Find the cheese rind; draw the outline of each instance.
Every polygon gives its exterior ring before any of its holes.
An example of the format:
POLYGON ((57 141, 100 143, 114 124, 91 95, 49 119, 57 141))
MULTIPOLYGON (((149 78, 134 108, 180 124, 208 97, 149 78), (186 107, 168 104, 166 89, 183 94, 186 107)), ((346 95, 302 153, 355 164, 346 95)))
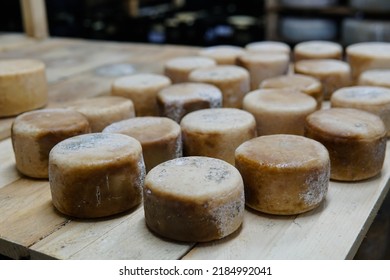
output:
POLYGON ((343 49, 341 45, 337 43, 329 41, 306 41, 297 44, 294 48, 294 60, 297 61, 307 59, 337 59, 342 60, 343 49))
POLYGON ((208 109, 200 110, 187 114, 181 121, 181 126, 183 141, 183 153, 187 156, 204 156, 216 158, 224 160, 234 165, 234 153, 236 148, 242 143, 256 136, 256 123, 253 115, 243 110, 231 108, 218 108, 216 109, 208 109))
POLYGON ((45 73, 45 66, 41 61, 26 59, 14 59, 12 60, 4 60, 0 61, 0 117, 5 117, 17 115, 24 112, 40 108, 46 105, 48 97, 46 76, 45 73))
POLYGON ((313 98, 303 93, 294 90, 286 89, 261 89, 250 92, 246 95, 243 102, 243 109, 251 113, 256 118, 257 136, 273 134, 289 134, 304 135, 305 118, 316 110, 317 104, 313 98))
POLYGON ((193 111, 209 108, 218 108, 222 106, 222 93, 217 87, 210 84, 202 83, 196 83, 184 82, 186 83, 175 84, 162 89, 157 95, 157 101, 161 115, 169 118, 179 123, 185 115, 193 111))
POLYGON ((370 178, 380 173, 384 161, 386 146, 386 129, 382 120, 376 115, 361 110, 346 108, 332 108, 330 109, 317 111, 308 116, 305 127, 305 136, 321 142, 329 151, 331 163, 331 179, 343 181, 356 181, 370 178))
POLYGON ((374 69, 372 70, 368 70, 361 73, 358 80, 358 85, 367 86, 378 86, 390 88, 390 69, 374 69))
POLYGON ((81 114, 76 111, 68 109, 43 109, 24 113, 18 116, 14 121, 11 130, 11 136, 16 162, 16 168, 23 174, 30 177, 39 178, 48 178, 48 163, 50 150, 59 142, 70 137, 90 132, 90 127, 87 119, 81 114))
POLYGON ((306 212, 315 208, 324 200, 328 189, 330 169, 330 164, 329 155, 325 147, 318 142, 301 136, 277 134, 279 135, 261 136, 248 141, 238 147, 235 155, 237 168, 240 172, 244 180, 246 204, 253 209, 270 214, 287 215, 291 215, 306 212))
POLYGON ((142 190, 145 173, 141 144, 135 139, 125 135, 104 133, 93 133, 69 138, 56 145, 50 153, 49 164, 49 178, 53 204, 60 212, 70 216, 82 218, 94 218, 108 216, 129 210, 142 202, 142 190))
POLYGON ((146 224, 151 230, 164 237, 181 241, 204 242, 223 238, 236 231, 242 223, 244 214, 244 190, 242 178, 236 168, 221 160, 204 157, 185 157, 168 161, 157 166, 148 173, 145 180, 144 195, 144 207, 146 224))
POLYGON ((125 120, 111 124, 103 130, 103 133, 118 133, 130 136, 136 139, 141 143, 146 169, 147 172, 159 164, 166 161, 182 156, 182 142, 180 125, 170 119, 162 117, 138 117, 126 120, 125 120))
POLYGON ((199 51, 198 55, 201 56, 213 59, 220 65, 235 65, 236 59, 238 56, 244 54, 245 52, 244 48, 236 46, 228 45, 220 45, 216 46, 213 46, 204 48, 199 51))
POLYGON ((91 132, 100 132, 107 126, 113 123, 126 119, 135 117, 135 114, 133 102, 129 99, 117 96, 103 96, 101 97, 96 97, 76 100, 72 102, 67 103, 66 107, 78 111, 88 118, 91 128, 91 132))
POLYGON ((285 43, 276 41, 262 41, 260 42, 254 42, 250 43, 245 46, 245 49, 250 52, 262 52, 269 53, 273 52, 278 53, 286 53, 284 54, 290 55, 291 49, 289 45, 285 43))

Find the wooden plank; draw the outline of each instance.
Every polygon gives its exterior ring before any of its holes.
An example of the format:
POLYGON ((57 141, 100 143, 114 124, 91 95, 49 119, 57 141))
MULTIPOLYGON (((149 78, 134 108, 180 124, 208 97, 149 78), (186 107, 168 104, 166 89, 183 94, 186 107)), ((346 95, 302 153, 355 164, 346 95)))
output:
POLYGON ((61 259, 137 259, 141 260, 146 259, 178 259, 192 248, 193 243, 181 243, 169 241, 156 236, 147 229, 144 219, 143 208, 141 207, 132 213, 118 218, 104 220, 95 222, 91 220, 85 221, 72 221, 65 227, 54 233, 31 247, 31 254, 32 258, 40 258, 49 256, 61 259), (34 253, 39 251, 39 255, 34 253))
POLYGON ((251 210, 246 211, 244 223, 240 232, 235 236, 217 242, 200 244, 187 254, 183 259, 352 259, 373 220, 382 202, 388 191, 389 186, 387 183, 390 176, 390 148, 388 144, 385 163, 381 174, 372 179, 354 183, 330 182, 328 194, 324 203, 318 208, 313 211, 296 216, 290 216, 282 217, 262 214, 251 210))
POLYGON ((15 160, 12 145, 11 139, 5 139, 7 140, 0 141, 0 176, 0 188, 1 188, 19 179, 20 175, 16 169, 15 164, 15 160))
POLYGON ((39 39, 43 39, 48 37, 48 29, 45 2, 44 0, 21 0, 22 11, 23 21, 24 28, 27 35, 39 39))

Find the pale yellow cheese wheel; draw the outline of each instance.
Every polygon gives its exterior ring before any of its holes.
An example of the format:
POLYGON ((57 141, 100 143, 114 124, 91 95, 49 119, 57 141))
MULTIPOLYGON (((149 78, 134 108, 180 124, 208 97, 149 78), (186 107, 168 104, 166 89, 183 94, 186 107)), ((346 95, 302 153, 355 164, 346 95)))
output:
POLYGON ((125 76, 117 79, 112 83, 111 95, 120 96, 131 99, 134 105, 135 109, 136 116, 158 116, 159 114, 158 107, 156 99, 157 93, 162 89, 170 85, 171 85, 171 80, 167 77, 163 75, 150 73, 141 73, 133 75, 125 76))
POLYGON ((296 44, 293 51, 294 53, 294 60, 297 61, 305 59, 342 59, 343 54, 343 50, 342 46, 338 43, 329 41, 313 40, 315 41, 307 41, 296 44))
POLYGON ((186 114, 200 109, 213 108, 218 108, 222 106, 222 93, 217 87, 210 84, 185 82, 185 83, 174 84, 163 89, 157 94, 157 101, 161 115, 169 118, 179 123, 186 114))
POLYGON ((42 109, 24 113, 16 117, 11 128, 11 136, 16 162, 16 168, 23 174, 30 177, 39 178, 48 178, 48 166, 49 154, 52 148, 58 143, 67 138, 90 132, 90 127, 87 119, 83 115, 76 111, 68 109, 42 109))
POLYGON ((287 134, 304 135, 304 130, 305 120, 307 116, 315 111, 317 106, 315 99, 303 93, 296 91, 293 89, 261 89, 250 92, 245 96, 243 104, 243 109, 251 113, 256 118, 257 136, 275 134, 287 134))
POLYGON ((81 99, 69 102, 64 106, 67 108, 73 109, 81 113, 86 116, 90 124, 91 128, 91 132, 101 132, 104 128, 113 123, 126 119, 130 118, 135 117, 135 113, 134 106, 132 101, 126 98, 117 96, 104 96, 100 97, 94 97, 85 99, 81 99))
POLYGON ((351 73, 350 66, 345 62, 339 60, 331 59, 312 59, 308 60, 301 60, 295 63, 294 69, 295 73, 307 75, 312 76, 320 80, 322 84, 323 92, 323 96, 324 100, 329 100, 333 92, 338 89, 344 87, 351 85, 351 73))
POLYGON ((381 118, 384 123, 387 130, 387 135, 390 136, 390 89, 381 87, 367 86, 354 86, 352 87, 348 87, 342 88, 338 90, 332 95, 331 102, 331 107, 347 108, 351 108, 360 109, 377 115, 381 118))
POLYGON ((358 81, 358 85, 374 86, 378 86, 390 88, 390 66, 389 69, 374 69, 365 71, 360 74, 358 81))
POLYGON ((252 42, 245 45, 245 49, 248 51, 253 52, 262 52, 269 53, 273 52, 278 53, 284 53, 288 55, 290 55, 291 49, 289 45, 283 42, 273 41, 259 41, 257 42, 252 42))
POLYGON ((223 97, 223 107, 242 108, 242 100, 246 93, 250 91, 250 79, 249 72, 245 68, 237 66, 231 65, 216 65, 218 66, 205 68, 197 69, 191 72, 188 79, 192 82, 197 82, 208 83, 213 85, 217 87, 221 90, 223 97))
POLYGON ((225 65, 235 65, 237 57, 245 53, 245 49, 241 47, 237 46, 229 45, 217 45, 219 46, 214 46, 206 47, 202 49, 198 52, 198 55, 201 56, 213 59, 218 63, 216 64, 225 65))
POLYGON ((177 57, 169 60, 165 62, 164 67, 164 73, 167 77, 171 79, 172 83, 179 83, 188 82, 188 77, 191 71, 200 68, 208 67, 216 65, 216 60, 207 57, 193 56, 187 56, 185 57, 177 57))
POLYGON ((145 169, 140 142, 126 135, 105 133, 91 133, 66 139, 55 146, 50 153, 49 160, 49 179, 53 205, 63 214, 80 218, 93 218, 109 216, 126 211, 142 203, 142 191, 145 175, 145 169))
POLYGON ((103 130, 103 133, 121 133, 133 137, 141 143, 146 170, 148 171, 162 162, 182 156, 182 147, 181 130, 180 125, 170 119, 162 117, 136 117, 111 124, 103 130))
POLYGON ((9 60, 0 60, 0 117, 14 116, 27 111, 40 108, 46 105, 48 100, 47 84, 45 72, 45 66, 41 61, 28 59, 9 59, 9 60))
POLYGON ((322 94, 322 86, 321 82, 317 79, 313 77, 305 75, 297 74, 292 74, 290 75, 283 75, 267 79, 261 82, 260 87, 262 89, 293 89, 304 93, 308 95, 313 97, 317 102, 317 109, 321 109, 323 97, 322 94))
POLYGON ((242 143, 256 136, 256 123, 253 115, 243 110, 232 108, 215 108, 213 109, 205 109, 192 112, 186 115, 181 122, 181 126, 183 141, 183 152, 185 156, 204 156, 216 158, 224 160, 234 165, 234 153, 236 148, 242 143))
POLYGON ((390 69, 390 42, 363 42, 350 45, 346 48, 346 52, 347 60, 351 67, 352 78, 355 83, 359 78, 360 74, 367 70, 374 69, 390 69))
POLYGON ((292 215, 306 212, 315 208, 325 199, 329 185, 330 163, 329 155, 327 149, 320 143, 302 136, 278 134, 277 135, 261 136, 248 141, 239 146, 236 151, 236 166, 242 176, 244 181, 246 204, 249 207, 262 212, 281 215, 292 215))
POLYGON ((231 165, 221 160, 204 157, 184 157, 168 161, 159 165, 150 171, 145 178, 144 201, 145 221, 149 229, 161 236, 180 241, 195 242, 204 242, 223 238, 238 230, 243 221, 245 205, 244 198, 244 188, 242 179, 238 170, 231 165))
POLYGON ((382 120, 377 116, 371 113, 357 109, 345 108, 332 108, 330 109, 316 111, 307 117, 305 129, 305 136, 321 142, 329 151, 331 163, 331 179, 343 181, 356 181, 370 178, 380 173, 383 165, 386 149, 386 129, 382 120))

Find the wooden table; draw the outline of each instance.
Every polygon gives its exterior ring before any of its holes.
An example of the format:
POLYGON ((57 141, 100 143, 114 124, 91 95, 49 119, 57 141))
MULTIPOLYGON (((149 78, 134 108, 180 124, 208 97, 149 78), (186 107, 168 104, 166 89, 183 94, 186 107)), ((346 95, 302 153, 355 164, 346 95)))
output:
MULTIPOLYGON (((90 220, 73 219, 60 214, 52 205, 48 180, 33 180, 20 175, 15 169, 15 163, 11 142, 9 138, 13 118, 2 118, 0 122, 0 193, 0 253, 13 258, 54 259, 352 259, 389 189, 388 181, 390 174, 390 158, 388 150, 383 170, 380 175, 372 179, 357 183, 331 182, 326 200, 320 207, 306 214, 284 217, 261 214, 250 210, 246 210, 243 226, 238 232, 220 241, 200 244, 175 242, 161 238, 151 233, 145 226, 142 206, 132 211, 111 218, 90 220)), ((34 58, 42 60, 47 65, 47 77, 49 84, 50 105, 57 104, 71 99, 103 95, 108 94, 113 80, 123 74, 142 72, 162 73, 163 62, 171 57, 195 54, 198 49, 193 47, 173 46, 161 46, 126 43, 116 43, 52 38, 42 41, 35 41, 19 35, 0 35, 0 59, 13 58, 34 58)))

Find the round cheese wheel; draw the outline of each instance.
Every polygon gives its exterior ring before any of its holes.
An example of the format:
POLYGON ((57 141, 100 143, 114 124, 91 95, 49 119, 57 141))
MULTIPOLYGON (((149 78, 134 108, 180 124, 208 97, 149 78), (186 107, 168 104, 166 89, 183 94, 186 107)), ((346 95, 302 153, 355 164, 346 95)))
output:
POLYGON ((90 132, 90 127, 87 119, 81 114, 76 111, 68 109, 42 109, 20 114, 14 121, 11 130, 11 136, 16 162, 16 168, 23 174, 30 177, 39 178, 48 178, 48 167, 49 153, 54 146, 61 141, 72 136, 88 133, 90 132))
POLYGON ((201 109, 212 108, 218 108, 222 106, 222 93, 217 87, 210 84, 202 83, 192 83, 189 82, 185 83, 175 84, 162 89, 157 95, 157 101, 160 111, 160 115, 167 117, 179 123, 181 120, 187 113, 201 109))
POLYGON ((307 59, 342 59, 343 51, 342 46, 338 43, 333 42, 329 41, 322 41, 307 41, 299 43, 294 47, 294 60, 297 61, 307 59))
POLYGON ((381 118, 384 123, 387 130, 387 135, 390 136, 390 89, 381 87, 367 86, 355 86, 351 87, 346 87, 338 90, 333 93, 331 100, 331 107, 352 108, 359 109, 373 113, 377 115, 381 118))
POLYGON ((252 114, 242 110, 231 108, 218 108, 216 109, 205 109, 196 111, 188 114, 182 119, 181 124, 183 143, 183 151, 185 156, 205 156, 222 159, 234 165, 234 151, 240 144, 256 136, 256 123, 252 114))
POLYGON ((284 53, 288 55, 290 55, 291 49, 289 45, 283 42, 273 41, 261 41, 259 42, 253 42, 246 45, 245 48, 247 51, 254 52, 262 52, 269 53, 273 52, 278 53, 284 53))
POLYGON ((256 210, 270 214, 287 215, 291 215, 306 212, 318 206, 324 199, 328 189, 330 170, 330 161, 328 152, 324 146, 318 142, 301 136, 279 134, 277 135, 261 136, 248 141, 239 146, 236 151, 236 166, 244 179, 246 205, 256 210))
POLYGON ((344 108, 332 108, 330 109, 317 111, 308 116, 305 128, 305 136, 321 142, 329 151, 331 163, 331 179, 343 181, 356 181, 370 178, 380 173, 384 160, 386 148, 386 129, 381 119, 377 116, 371 113, 356 109, 344 108))
POLYGON ((26 59, 12 59, 8 60, 0 60, 0 117, 4 117, 17 115, 21 113, 42 107, 46 105, 48 98, 47 85, 45 73, 45 66, 41 61, 26 59))
POLYGON ((218 63, 216 64, 229 64, 234 65, 236 62, 236 58, 240 55, 244 54, 245 53, 245 49, 241 47, 237 46, 227 45, 219 45, 217 46, 213 46, 204 48, 200 50, 198 54, 201 56, 206 57, 213 59, 218 63))
POLYGON ((322 86, 321 82, 317 79, 313 77, 305 75, 297 74, 290 75, 283 75, 271 78, 266 79, 260 83, 260 89, 289 89, 299 91, 311 96, 316 100, 317 104, 317 109, 320 109, 322 105, 322 86))
POLYGON ((52 201, 57 210, 67 215, 82 218, 92 218, 108 216, 129 210, 142 202, 142 191, 145 174, 145 170, 141 145, 137 140, 126 135, 103 133, 92 133, 69 138, 57 144, 50 153, 49 160, 49 178, 52 197, 52 201))
POLYGON ((251 90, 258 89, 261 82, 266 79, 269 78, 285 74, 287 74, 289 67, 290 59, 288 54, 282 53, 271 53, 253 52, 249 52, 243 55, 242 55, 237 58, 237 65, 243 67, 247 69, 250 75, 250 80, 251 90))
POLYGON ((207 57, 191 56, 186 57, 179 57, 171 59, 166 62, 164 66, 164 74, 171 79, 172 83, 179 83, 188 82, 188 76, 191 71, 200 68, 215 66, 216 64, 215 60, 207 57))
POLYGON ((307 116, 315 111, 317 106, 315 99, 303 93, 288 89, 260 89, 249 93, 245 96, 243 104, 243 109, 251 113, 256 118, 257 131, 257 135, 282 134, 289 134, 304 135, 304 130, 305 120, 307 116))
POLYGON ((390 69, 374 69, 372 70, 368 70, 363 72, 359 77, 358 81, 358 85, 378 86, 390 88, 390 69))
POLYGON ((250 91, 250 79, 249 72, 244 68, 238 66, 230 65, 218 65, 214 67, 203 68, 192 71, 189 76, 189 80, 192 82, 197 82, 208 83, 214 85, 220 89, 222 93, 223 97, 223 107, 242 108, 242 100, 245 94, 250 91))
POLYGON ((243 181, 238 171, 231 165, 221 160, 204 157, 185 157, 168 161, 157 166, 148 173, 145 180, 144 195, 144 207, 146 224, 152 231, 164 237, 180 241, 202 242, 220 239, 229 235, 239 228, 243 220, 245 206, 243 181))
POLYGON ((132 101, 126 98, 117 96, 104 96, 102 97, 96 97, 76 100, 67 104, 66 107, 73 109, 81 113, 86 116, 90 124, 91 128, 91 132, 100 132, 107 126, 115 122, 126 119, 131 118, 135 116, 134 106, 132 101))
POLYGON ((117 122, 110 125, 103 130, 104 133, 121 133, 133 137, 141 143, 146 170, 148 171, 162 162, 182 156, 182 149, 181 130, 180 125, 170 119, 162 117, 138 117, 130 119, 117 122))
POLYGON ((329 59, 311 59, 309 60, 302 60, 295 63, 294 69, 296 73, 301 74, 312 76, 320 80, 322 84, 323 92, 323 97, 325 100, 329 100, 333 92, 338 89, 344 87, 351 85, 350 68, 348 64, 344 62, 339 60, 329 59))
POLYGON ((374 69, 383 69, 390 68, 390 43, 386 42, 365 42, 349 45, 346 49, 347 59, 351 67, 352 77, 353 81, 357 81, 361 73, 367 70, 374 69))
POLYGON ((141 73, 122 77, 115 80, 112 85, 111 94, 115 96, 120 96, 131 99, 133 103, 135 108, 136 116, 158 116, 159 114, 158 107, 156 99, 157 93, 162 89, 170 85, 171 85, 171 80, 167 77, 163 75, 148 73, 141 73))

